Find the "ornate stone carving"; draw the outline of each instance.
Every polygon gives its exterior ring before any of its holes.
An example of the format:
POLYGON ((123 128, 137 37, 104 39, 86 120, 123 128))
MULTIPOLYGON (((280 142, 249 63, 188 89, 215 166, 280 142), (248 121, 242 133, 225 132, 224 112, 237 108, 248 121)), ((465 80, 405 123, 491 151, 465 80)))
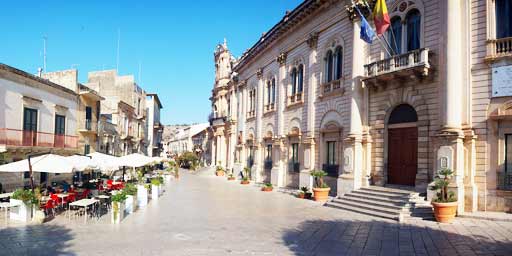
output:
POLYGON ((356 9, 356 6, 362 14, 367 18, 370 14, 370 10, 372 10, 375 5, 376 0, 356 0, 350 4, 345 6, 346 12, 347 10, 347 15, 351 21, 358 20, 359 20, 360 17, 356 9))
POLYGON ((258 79, 262 79, 263 75, 263 68, 259 68, 256 72, 256 73, 258 79))
POLYGON ((277 58, 277 61, 281 66, 286 64, 287 54, 286 52, 281 52, 277 58))
POLYGON ((315 31, 315 32, 310 33, 308 40, 307 38, 307 43, 310 48, 316 48, 317 46, 318 41, 319 33, 315 31))

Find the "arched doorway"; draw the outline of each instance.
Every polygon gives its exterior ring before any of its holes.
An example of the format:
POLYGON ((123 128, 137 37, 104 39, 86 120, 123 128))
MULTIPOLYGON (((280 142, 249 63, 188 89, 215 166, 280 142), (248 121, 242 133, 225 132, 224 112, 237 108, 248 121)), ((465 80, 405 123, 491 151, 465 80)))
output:
POLYGON ((387 183, 401 185, 414 186, 417 172, 418 146, 417 114, 414 108, 407 104, 401 104, 394 108, 389 117, 387 126, 388 130, 388 158, 387 183))

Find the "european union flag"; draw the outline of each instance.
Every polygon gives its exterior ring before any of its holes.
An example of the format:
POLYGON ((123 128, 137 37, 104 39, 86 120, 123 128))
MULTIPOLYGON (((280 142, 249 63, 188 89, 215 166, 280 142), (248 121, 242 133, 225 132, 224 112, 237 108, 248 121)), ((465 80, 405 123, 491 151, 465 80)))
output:
POLYGON ((370 44, 371 44, 373 39, 375 36, 375 34, 373 30, 370 25, 364 17, 363 15, 360 15, 361 19, 361 23, 360 36, 361 39, 370 44))

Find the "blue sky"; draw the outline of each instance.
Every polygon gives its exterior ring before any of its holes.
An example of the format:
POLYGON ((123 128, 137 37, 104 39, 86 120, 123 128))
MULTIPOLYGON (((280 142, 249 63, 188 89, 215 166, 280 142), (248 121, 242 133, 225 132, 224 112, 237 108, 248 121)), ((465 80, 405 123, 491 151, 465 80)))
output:
POLYGON ((138 1, 23 1, 25 2, 7 1, 2 3, 2 14, 0 18, 0 32, 3 36, 0 40, 0 62, 16 67, 31 73, 36 73, 38 67, 42 67, 43 35, 48 37, 47 54, 47 71, 53 71, 74 68, 79 69, 79 81, 87 82, 87 72, 97 70, 116 68, 116 53, 118 30, 120 30, 120 59, 119 74, 134 74, 137 79, 141 62, 141 85, 146 91, 158 93, 164 106, 162 113, 162 121, 166 124, 205 122, 210 111, 210 103, 209 98, 214 81, 213 49, 226 37, 231 51, 238 56, 246 49, 253 45, 263 32, 268 30, 283 17, 286 10, 291 10, 299 4, 301 0, 215 1, 138 1))

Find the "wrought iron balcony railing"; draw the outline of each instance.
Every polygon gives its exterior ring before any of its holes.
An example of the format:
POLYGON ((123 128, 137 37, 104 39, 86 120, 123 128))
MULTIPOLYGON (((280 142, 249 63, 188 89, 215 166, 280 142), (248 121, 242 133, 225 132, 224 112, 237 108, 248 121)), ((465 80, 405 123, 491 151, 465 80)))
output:
POLYGON ((20 130, 4 128, 0 128, 0 145, 13 146, 41 147, 56 148, 67 148, 74 149, 78 147, 78 137, 76 136, 63 135, 43 132, 31 131, 20 130))

